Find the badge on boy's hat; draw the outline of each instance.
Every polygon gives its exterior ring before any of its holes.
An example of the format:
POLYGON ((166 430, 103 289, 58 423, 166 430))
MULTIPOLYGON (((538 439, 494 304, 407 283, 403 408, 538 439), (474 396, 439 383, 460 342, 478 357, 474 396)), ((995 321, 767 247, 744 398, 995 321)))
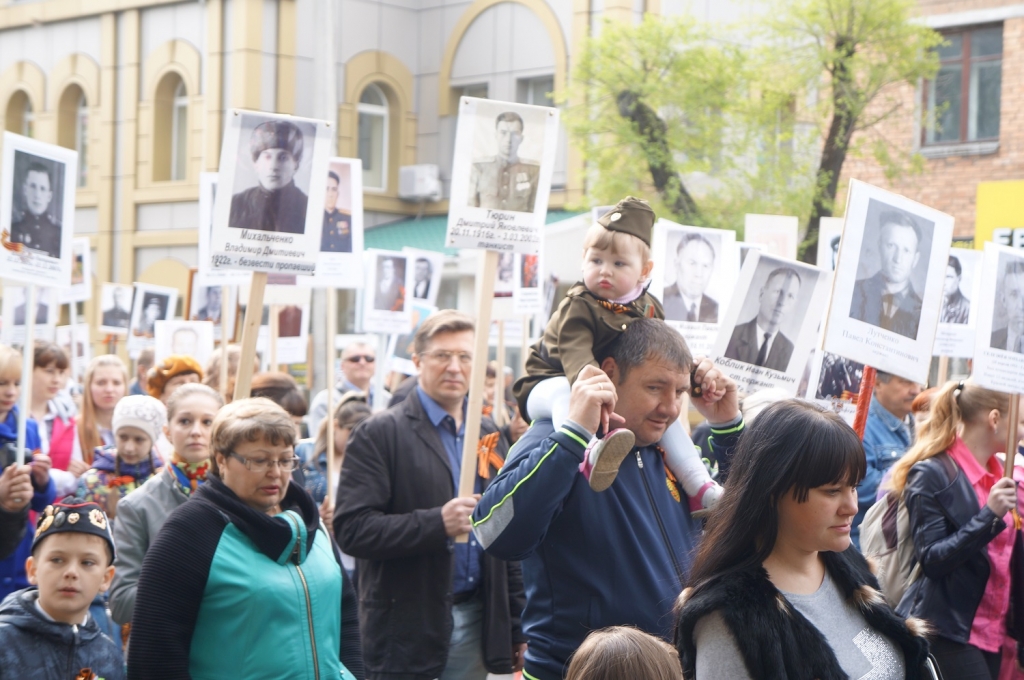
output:
POLYGON ((69 495, 63 500, 47 506, 38 518, 36 534, 32 543, 33 550, 40 541, 49 536, 58 533, 75 532, 96 535, 107 541, 113 558, 115 550, 108 519, 100 506, 92 502, 82 502, 69 495))
POLYGON ((598 223, 609 230, 626 233, 638 238, 650 247, 652 231, 656 218, 653 210, 646 201, 629 196, 622 200, 608 212, 598 219, 598 223))

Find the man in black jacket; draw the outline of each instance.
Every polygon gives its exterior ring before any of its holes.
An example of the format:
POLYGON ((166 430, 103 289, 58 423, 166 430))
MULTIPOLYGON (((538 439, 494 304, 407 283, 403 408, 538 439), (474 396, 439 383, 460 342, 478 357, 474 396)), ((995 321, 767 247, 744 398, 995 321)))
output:
MULTIPOLYGON (((487 673, 507 674, 520 669, 526 644, 519 619, 525 598, 520 565, 487 556, 472 533, 466 543, 455 543, 455 537, 470 532, 470 516, 479 496, 457 497, 470 368, 473 360, 474 322, 463 314, 447 309, 428 318, 416 332, 414 362, 420 370, 419 385, 399 406, 377 414, 357 427, 349 441, 338 491, 334 527, 342 550, 358 559, 360 620, 367 680, 485 680, 487 673)), ((492 421, 485 419, 481 427, 480 455, 487 468, 477 472, 475 493, 482 493, 507 452, 492 421)))

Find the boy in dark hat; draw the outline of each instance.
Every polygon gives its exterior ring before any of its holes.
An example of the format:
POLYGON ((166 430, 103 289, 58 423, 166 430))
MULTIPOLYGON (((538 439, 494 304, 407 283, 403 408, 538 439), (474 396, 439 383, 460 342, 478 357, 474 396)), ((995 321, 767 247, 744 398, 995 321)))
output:
MULTIPOLYGON (((527 414, 527 419, 550 418, 557 430, 567 417, 571 384, 585 365, 600 366, 596 357, 605 355, 621 333, 636 319, 646 317, 665 319, 661 303, 647 292, 653 265, 650 246, 655 215, 647 202, 628 196, 593 224, 584 237, 583 280, 573 285, 550 320, 541 340, 532 347, 526 365, 527 374, 513 387, 522 413, 527 414)), ((666 464, 684 488, 695 511, 709 508, 720 495, 720 488, 711 480, 700 456, 680 425, 674 422, 660 442, 666 450, 666 464)), ((614 482, 620 464, 633 447, 635 436, 627 429, 616 429, 591 441, 580 469, 594 491, 604 491, 614 482)))
POLYGON ((232 198, 229 227, 266 231, 292 233, 304 233, 308 200, 307 195, 294 185, 293 178, 301 162, 303 150, 303 135, 297 126, 291 122, 279 120, 268 120, 255 127, 250 138, 250 150, 259 185, 236 194, 232 198))
POLYGON ((70 498, 47 507, 40 515, 31 557, 25 562, 29 580, 35 586, 10 594, 0 606, 0 679, 36 677, 94 680, 113 680, 125 677, 121 647, 104 634, 89 613, 89 608, 97 594, 108 590, 113 577, 114 545, 106 515, 96 503, 76 503, 70 498))

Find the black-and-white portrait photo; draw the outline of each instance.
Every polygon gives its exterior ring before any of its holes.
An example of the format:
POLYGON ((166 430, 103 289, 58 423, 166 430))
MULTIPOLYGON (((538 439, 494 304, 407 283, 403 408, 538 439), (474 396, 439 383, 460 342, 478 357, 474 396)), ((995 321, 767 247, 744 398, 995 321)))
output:
POLYGON ((133 292, 133 287, 129 285, 122 285, 106 283, 102 286, 101 297, 101 327, 108 332, 127 332, 130 323, 133 292))
POLYGON ((10 236, 11 242, 23 244, 27 248, 54 258, 61 257, 63 201, 65 174, 65 165, 61 162, 18 150, 14 156, 14 186, 10 236))
POLYGON ((149 338, 155 337, 156 322, 168 319, 169 298, 167 294, 151 292, 143 292, 141 296, 141 304, 137 306, 140 311, 132 331, 133 335, 149 338))
POLYGON ((206 364, 213 354, 214 344, 213 333, 214 327, 212 323, 178 320, 157 321, 155 325, 154 352, 157 363, 167 356, 176 355, 191 356, 202 365, 206 364))
POLYGON ((495 282, 494 297, 512 297, 515 284, 515 253, 506 251, 498 254, 498 263, 495 282))
POLYGON ((412 296, 417 299, 422 300, 429 300, 430 296, 433 276, 433 265, 430 259, 426 257, 416 257, 414 264, 414 274, 412 296))
POLYGON ((235 228, 298 234, 304 233, 309 199, 312 152, 316 133, 314 124, 301 121, 293 121, 242 113, 230 211, 229 226, 235 228))
MULTIPOLYGON (((521 156, 520 149, 527 136, 543 137, 542 129, 528 130, 521 115, 513 111, 502 111, 493 120, 493 143, 485 150, 474 149, 474 151, 495 151, 491 153, 475 153, 469 185, 469 206, 521 212, 534 212, 540 172, 540 160, 521 156)), ((478 120, 478 125, 488 126, 488 121, 481 115, 478 120)))
MULTIPOLYGON (((13 304, 13 318, 11 322, 16 326, 26 326, 27 298, 27 288, 20 286, 5 286, 3 295, 10 298, 9 304, 13 304)), ((48 325, 52 322, 50 318, 51 306, 51 297, 49 289, 37 289, 35 317, 34 321, 35 325, 48 325)))
POLYGON ((662 295, 666 319, 680 321, 707 323, 719 323, 719 302, 708 289, 722 244, 720 236, 701 232, 683 232, 673 248, 672 244, 674 235, 669 235, 665 258, 664 270, 667 284, 662 295))
POLYGON ((190 303, 189 319, 197 321, 210 321, 216 324, 221 322, 224 309, 222 288, 217 286, 200 286, 195 288, 190 303))
POLYGON ((323 223, 323 229, 321 237, 321 252, 348 253, 353 252, 353 241, 351 195, 351 166, 346 163, 331 163, 329 167, 326 186, 323 223))
POLYGON ((971 301, 962 291, 971 289, 971 277, 964 278, 965 271, 960 257, 954 251, 949 257, 944 282, 942 310, 939 323, 960 324, 965 325, 969 322, 971 301))
POLYGON ((822 365, 815 396, 818 399, 837 399, 852 400, 858 396, 864 365, 825 351, 822 361, 822 365))
MULTIPOLYGON (((783 372, 787 371, 793 353, 795 336, 802 324, 806 309, 798 304, 801 298, 801 288, 805 283, 800 271, 788 266, 777 266, 779 262, 762 256, 738 322, 734 328, 725 352, 727 358, 783 372)), ((808 287, 812 290, 815 282, 807 281, 808 287)))
POLYGON ((374 286, 374 308, 381 311, 400 312, 405 311, 405 303, 406 293, 404 284, 407 261, 405 257, 386 256, 381 255, 376 257, 376 280, 374 286))
POLYGON ((1000 253, 994 305, 990 347, 1024 355, 1024 261, 1000 253))
POLYGON ((931 249, 934 223, 878 200, 870 199, 858 266, 858 275, 853 290, 850 317, 909 338, 916 338, 921 317, 923 288, 928 274, 928 260, 931 249))

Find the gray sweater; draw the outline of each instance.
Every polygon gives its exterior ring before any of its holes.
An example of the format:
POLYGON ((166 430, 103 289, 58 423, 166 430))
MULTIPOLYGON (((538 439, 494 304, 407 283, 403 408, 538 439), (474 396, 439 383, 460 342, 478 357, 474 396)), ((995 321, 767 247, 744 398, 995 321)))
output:
POLYGON ((180 487, 170 468, 166 466, 139 488, 126 496, 117 505, 117 521, 113 523, 113 534, 116 548, 115 573, 109 596, 109 603, 113 620, 120 624, 132 622, 137 586, 146 552, 172 511, 184 503, 189 498, 180 487))

